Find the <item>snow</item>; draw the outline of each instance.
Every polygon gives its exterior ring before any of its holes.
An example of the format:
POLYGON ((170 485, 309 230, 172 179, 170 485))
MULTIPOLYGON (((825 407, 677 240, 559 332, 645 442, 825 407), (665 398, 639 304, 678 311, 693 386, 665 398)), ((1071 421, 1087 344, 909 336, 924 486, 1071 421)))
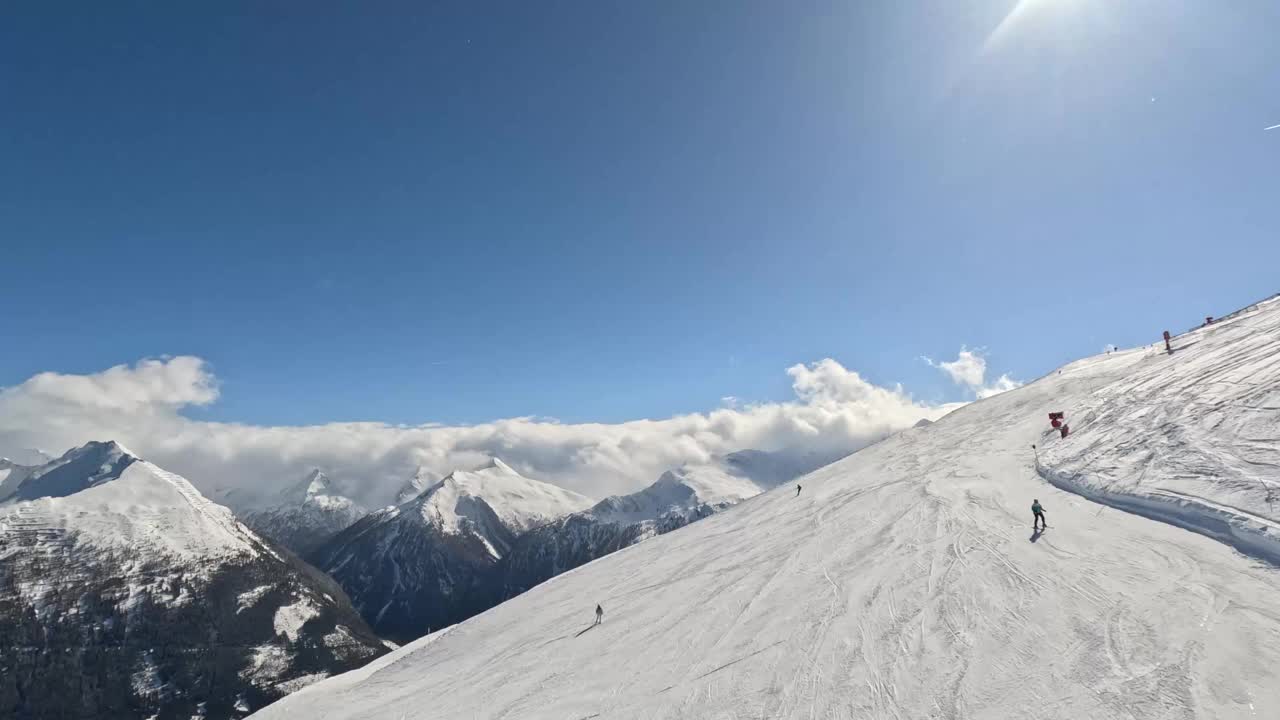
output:
POLYGON ((460 534, 468 524, 485 525, 484 518, 478 515, 482 511, 478 504, 483 503, 510 531, 522 532, 573 512, 588 509, 593 501, 581 495, 557 486, 523 477, 496 457, 488 465, 473 471, 455 471, 430 488, 416 499, 423 517, 447 533, 460 534))
POLYGON ((396 504, 402 504, 411 501, 427 489, 439 482, 443 478, 424 467, 419 466, 414 475, 405 485, 398 494, 396 504))
POLYGON ((655 519, 667 513, 684 511, 703 506, 721 507, 731 505, 762 493, 765 488, 748 478, 731 474, 716 465, 687 466, 665 473, 656 483, 632 495, 608 498, 591 509, 590 513, 599 519, 609 522, 629 523, 655 519))
POLYGON ((325 672, 318 672, 299 676, 276 684, 275 687, 280 693, 294 693, 306 687, 314 684, 329 677, 329 674, 325 672))
POLYGON ((241 593, 237 596, 237 614, 252 607, 267 593, 273 589, 273 585, 263 585, 248 591, 241 593))
MULTIPOLYGON (((1280 565, 1280 360, 1280 300, 1272 299, 1251 310, 1176 338, 1171 356, 1160 346, 1127 351, 1107 358, 1107 364, 1124 369, 1113 382, 1098 389, 1066 415, 1073 431, 1068 441, 1052 444, 1041 454, 1039 470, 1047 480, 1101 502, 1207 534, 1280 565)), ((1086 372, 1095 360, 1066 372, 1086 372)))
POLYGON ((35 468, 19 464, 6 459, 0 459, 0 503, 16 492, 17 488, 30 474, 35 468))
POLYGON ((346 627, 338 625, 333 632, 323 637, 322 642, 326 647, 335 648, 340 648, 348 646, 354 643, 354 639, 346 627))
POLYGON ((297 641, 302 627, 305 623, 319 614, 318 609, 309 601, 304 598, 293 604, 281 606, 276 611, 273 621, 276 635, 285 635, 291 643, 297 641))
POLYGON ((70 450, 60 458, 45 465, 31 470, 23 480, 10 488, 7 495, 0 496, 0 500, 23 500, 41 497, 61 497, 75 493, 85 488, 108 482, 119 477, 136 458, 116 442, 91 442, 83 446, 70 450))
POLYGON ((254 647, 249 666, 241 670, 240 677, 251 682, 260 687, 273 684, 275 679, 290 669, 291 657, 287 650, 279 645, 271 643, 266 643, 254 647))
POLYGON ((268 507, 250 511, 247 500, 239 503, 245 522, 257 532, 280 543, 300 556, 306 556, 326 540, 365 516, 368 512, 353 500, 336 492, 330 480, 318 469, 314 469, 300 482, 279 493, 268 507))
POLYGON ((158 669, 150 653, 146 653, 143 657, 138 668, 131 674, 131 685, 135 695, 145 698, 150 698, 164 692, 164 683, 159 675, 158 669))
POLYGON ((1280 481, 1273 458, 1280 407, 1276 400, 1280 308, 1274 303, 1178 338, 1172 357, 1159 348, 1128 350, 1079 361, 1024 387, 965 406, 935 423, 903 432, 803 478, 803 495, 784 485, 724 512, 580 567, 448 630, 416 641, 360 670, 321 682, 260 711, 257 718, 1018 718, 1240 718, 1280 716, 1280 571, 1198 532, 1093 501, 1047 482, 1041 472, 1098 498, 1176 505, 1181 518, 1207 521, 1230 509, 1230 530, 1265 535, 1275 519, 1264 489, 1280 481), (1029 506, 1035 497, 1045 506, 1051 528, 1033 536, 1029 506), (1048 411, 1066 411, 1072 435, 1046 434, 1048 411), (595 603, 604 607, 604 624, 592 627, 595 603))
POLYGON ((743 450, 700 464, 687 464, 664 474, 653 485, 630 495, 608 497, 587 512, 599 521, 615 523, 636 523, 656 520, 670 514, 681 514, 690 517, 724 509, 831 462, 838 457, 804 453, 743 450))
POLYGON ((182 477, 165 471, 148 462, 126 458, 113 450, 91 457, 89 474, 77 480, 66 472, 77 465, 79 459, 65 456, 23 482, 16 497, 48 491, 56 494, 21 501, 12 500, 0 506, 0 541, 5 537, 7 527, 13 532, 34 531, 50 537, 74 536, 76 542, 104 549, 124 550, 133 555, 143 554, 143 548, 163 556, 208 558, 257 553, 256 539, 234 519, 229 510, 204 498, 182 477), (109 470, 98 473, 98 460, 109 470))

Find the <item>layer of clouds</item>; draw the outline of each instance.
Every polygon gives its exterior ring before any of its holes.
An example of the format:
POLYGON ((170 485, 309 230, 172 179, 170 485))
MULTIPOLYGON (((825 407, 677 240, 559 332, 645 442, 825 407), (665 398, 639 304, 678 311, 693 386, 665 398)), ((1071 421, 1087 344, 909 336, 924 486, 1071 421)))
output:
MULTIPOLYGON (((928 405, 916 401, 901 387, 879 387, 832 359, 788 368, 795 397, 791 401, 751 404, 728 397, 722 407, 703 413, 611 424, 567 424, 540 418, 515 418, 468 426, 396 426, 369 422, 277 427, 194 420, 181 414, 184 408, 212 403, 218 398, 218 383, 206 362, 197 357, 172 357, 119 366, 89 375, 44 373, 0 391, 0 454, 23 448, 40 448, 56 454, 90 440, 116 439, 147 459, 189 478, 207 494, 230 503, 281 488, 315 467, 322 468, 356 498, 373 506, 390 502, 418 467, 437 475, 478 465, 496 455, 530 477, 548 480, 596 498, 637 489, 655 480, 665 469, 743 449, 811 451, 830 455, 852 451, 925 419, 936 420, 958 405, 928 405)), ((984 384, 985 360, 965 350, 956 361, 936 366, 981 394, 1017 386, 1004 376, 991 385, 984 384)))
POLYGON ((927 357, 922 358, 925 362, 945 373, 958 385, 970 391, 979 399, 988 397, 1020 387, 1022 383, 1004 374, 989 383, 986 381, 987 369, 987 359, 978 351, 962 348, 956 360, 952 361, 935 361, 927 357))

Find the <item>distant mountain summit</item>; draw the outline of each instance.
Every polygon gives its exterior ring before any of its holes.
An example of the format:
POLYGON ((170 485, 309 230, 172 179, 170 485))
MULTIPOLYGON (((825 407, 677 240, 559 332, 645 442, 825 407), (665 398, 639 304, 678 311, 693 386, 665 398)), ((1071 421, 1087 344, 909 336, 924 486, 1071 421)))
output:
POLYGON ((348 527, 367 514, 367 510, 335 489, 330 479, 319 469, 313 469, 300 481, 282 491, 274 502, 264 509, 247 511, 242 514, 245 523, 261 534, 277 542, 301 556, 306 556, 343 529, 348 527))
POLYGON ((242 715, 314 680, 361 665, 386 649, 354 612, 339 587, 302 562, 277 553, 222 506, 205 499, 187 480, 140 459, 115 442, 92 442, 40 467, 23 469, 19 478, 8 463, 0 509, 0 639, 4 649, 0 708, 16 717, 230 717, 242 715))
POLYGON ((479 469, 452 472, 402 504, 370 514, 323 545, 309 557, 319 567, 330 573, 349 593, 355 606, 380 634, 398 641, 416 638, 429 629, 453 624, 493 605, 490 572, 522 533, 592 505, 590 499, 559 487, 524 477, 496 458, 479 469))
POLYGON ((443 479, 440 475, 420 466, 413 476, 404 486, 398 494, 396 502, 397 505, 409 502, 443 479))

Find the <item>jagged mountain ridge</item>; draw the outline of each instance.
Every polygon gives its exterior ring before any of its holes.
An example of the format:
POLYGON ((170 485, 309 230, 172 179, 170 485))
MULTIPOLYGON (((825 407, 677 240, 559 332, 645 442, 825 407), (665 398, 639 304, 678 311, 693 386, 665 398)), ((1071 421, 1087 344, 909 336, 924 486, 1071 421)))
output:
POLYGON ((229 510, 204 498, 186 480, 138 458, 116 443, 95 441, 27 474, 0 504, 0 647, 5 648, 5 671, 0 674, 0 709, 14 717, 105 717, 240 716, 314 680, 361 665, 387 650, 350 606, 338 585, 286 553, 280 553, 235 519, 229 510))

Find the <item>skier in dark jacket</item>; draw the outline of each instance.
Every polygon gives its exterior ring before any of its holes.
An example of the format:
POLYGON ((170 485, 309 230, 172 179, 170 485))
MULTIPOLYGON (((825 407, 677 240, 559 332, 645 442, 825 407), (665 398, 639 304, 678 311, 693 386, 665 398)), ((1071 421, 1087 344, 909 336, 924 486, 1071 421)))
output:
POLYGON ((1032 509, 1033 515, 1033 530, 1047 528, 1047 522, 1044 514, 1044 510, 1037 499, 1033 499, 1032 509))
POLYGON ((596 612, 596 616, 595 625, 601 624, 603 616, 603 612, 602 607, 598 604, 595 611, 596 612))
POLYGON ((796 494, 797 498, 801 493, 802 486, 798 484, 797 487, 797 496, 796 494))

